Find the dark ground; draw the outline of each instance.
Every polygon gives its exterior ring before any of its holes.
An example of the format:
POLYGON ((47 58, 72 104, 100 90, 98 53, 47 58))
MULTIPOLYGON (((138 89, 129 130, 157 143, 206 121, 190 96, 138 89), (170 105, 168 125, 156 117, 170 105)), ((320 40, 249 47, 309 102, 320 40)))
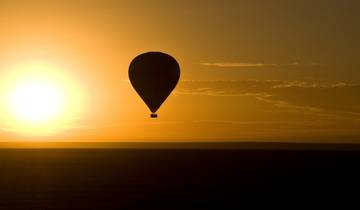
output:
POLYGON ((283 203, 283 199, 289 198, 294 202, 300 203, 311 200, 319 200, 319 196, 327 198, 328 203, 341 196, 360 192, 359 181, 360 154, 359 150, 324 150, 318 149, 312 150, 280 149, 223 149, 219 150, 211 149, 1 149, 0 154, 0 209, 169 209, 238 209, 246 203, 255 205, 262 202, 283 203))

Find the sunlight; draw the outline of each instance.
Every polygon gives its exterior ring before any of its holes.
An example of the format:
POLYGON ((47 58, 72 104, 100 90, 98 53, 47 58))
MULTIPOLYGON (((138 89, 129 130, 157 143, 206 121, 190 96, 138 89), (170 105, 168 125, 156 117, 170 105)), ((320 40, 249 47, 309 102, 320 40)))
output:
POLYGON ((34 80, 32 81, 28 81, 14 88, 13 92, 9 94, 10 97, 9 102, 10 108, 14 113, 17 118, 34 123, 38 123, 47 121, 55 117, 61 112, 63 107, 62 104, 64 101, 64 95, 63 90, 57 87, 52 84, 47 84, 47 81, 38 81, 34 80))
POLYGON ((78 117, 81 106, 81 100, 82 96, 76 84, 68 77, 63 69, 51 63, 30 61, 32 62, 23 62, 6 69, 5 73, 2 77, 1 92, 5 96, 2 101, 2 117, 5 124, 5 129, 13 132, 38 135, 39 134, 50 134, 71 127, 70 123, 78 117))

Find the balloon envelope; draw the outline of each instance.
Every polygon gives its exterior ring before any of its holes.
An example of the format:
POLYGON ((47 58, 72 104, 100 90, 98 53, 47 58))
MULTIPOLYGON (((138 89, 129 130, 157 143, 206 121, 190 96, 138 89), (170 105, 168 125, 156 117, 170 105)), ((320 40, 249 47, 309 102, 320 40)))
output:
POLYGON ((136 91, 140 96, 149 108, 153 114, 150 116, 156 117, 155 113, 160 107, 176 86, 179 80, 180 76, 180 68, 178 62, 171 56, 167 54, 159 52, 150 52, 139 55, 131 62, 129 69, 129 78, 132 85, 136 91))

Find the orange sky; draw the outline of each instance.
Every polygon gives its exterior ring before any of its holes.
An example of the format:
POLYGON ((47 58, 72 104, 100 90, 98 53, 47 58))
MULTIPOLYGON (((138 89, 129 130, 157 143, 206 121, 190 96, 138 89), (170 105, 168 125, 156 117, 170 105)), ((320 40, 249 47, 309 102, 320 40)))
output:
POLYGON ((49 63, 77 87, 82 96, 70 100, 81 108, 71 119, 60 125, 61 129, 54 134, 38 135, 18 132, 16 127, 8 127, 7 118, 2 119, 1 141, 24 140, 111 141, 216 141, 234 140, 247 141, 356 141, 360 135, 360 100, 358 96, 360 89, 359 63, 356 58, 360 52, 358 14, 360 4, 356 1, 325 0, 292 2, 279 0, 269 2, 259 1, 110 1, 37 1, 9 1, 0 2, 0 66, 2 74, 9 73, 14 65, 25 65, 30 61, 49 63), (134 57, 146 51, 164 51, 177 58, 182 69, 181 81, 176 89, 160 109, 158 119, 149 119, 149 111, 128 82, 127 72, 129 64, 134 57))

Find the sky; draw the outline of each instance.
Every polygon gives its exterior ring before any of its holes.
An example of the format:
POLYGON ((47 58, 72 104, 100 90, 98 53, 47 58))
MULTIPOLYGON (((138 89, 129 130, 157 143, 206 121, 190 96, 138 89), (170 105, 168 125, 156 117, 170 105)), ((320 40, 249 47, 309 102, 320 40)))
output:
POLYGON ((147 0, 129 1, 91 0, 87 1, 3 0, 0 4, 0 64, 1 74, 8 75, 17 66, 32 63, 51 63, 48 71, 55 69, 68 78, 67 86, 73 85, 77 87, 79 94, 70 98, 72 105, 77 106, 77 111, 70 114, 66 121, 60 120, 56 125, 53 133, 44 135, 28 132, 8 123, 10 118, 3 107, 0 141, 25 140, 64 141, 211 141, 219 142, 228 141, 345 142, 358 142, 360 135, 360 65, 358 58, 360 54, 359 0, 284 0, 262 1, 258 0, 216 1, 184 1, 147 0), (128 82, 128 67, 133 57, 148 51, 160 51, 168 53, 177 59, 181 67, 181 78, 177 87, 160 109, 158 119, 150 119, 148 109, 128 82))

